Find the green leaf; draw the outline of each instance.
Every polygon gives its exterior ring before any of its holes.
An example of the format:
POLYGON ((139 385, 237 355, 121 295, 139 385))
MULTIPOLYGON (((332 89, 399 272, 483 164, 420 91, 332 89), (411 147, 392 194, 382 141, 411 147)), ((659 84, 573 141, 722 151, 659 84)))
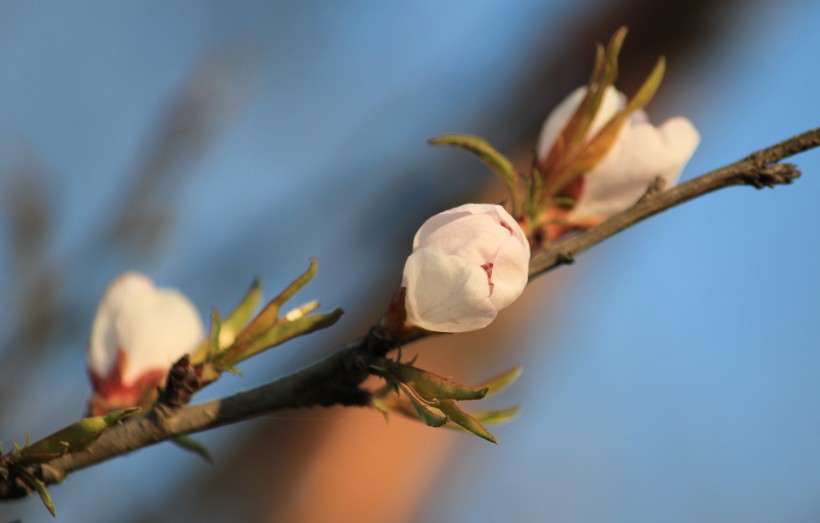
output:
POLYGON ((174 444, 183 449, 198 455, 211 464, 213 464, 213 459, 211 454, 203 444, 197 440, 189 436, 179 436, 171 440, 174 444))
POLYGON ((265 350, 281 344, 296 337, 307 334, 329 327, 336 323, 343 314, 343 309, 338 308, 328 313, 302 316, 290 321, 284 321, 275 325, 257 339, 242 353, 242 357, 233 363, 237 363, 265 350))
POLYGON ((309 259, 309 269, 295 280, 275 298, 271 302, 280 307, 285 303, 300 290, 310 281, 313 279, 318 269, 318 263, 313 257, 309 259))
POLYGON ((190 361, 192 365, 198 365, 211 360, 220 352, 220 344, 219 342, 222 330, 222 325, 220 316, 218 310, 214 307, 211 311, 209 334, 207 338, 201 342, 199 346, 194 350, 190 357, 190 361))
MULTIPOLYGON (((343 313, 343 309, 336 309, 328 313, 302 316, 292 320, 286 319, 269 327, 267 331, 259 334, 252 342, 244 346, 235 346, 228 351, 221 353, 213 362, 215 368, 219 371, 228 370, 237 364, 263 351, 283 343, 296 337, 314 332, 330 326, 336 323, 343 313)), ((315 301, 306 305, 313 310, 315 301)))
POLYGON ((439 427, 447 423, 448 417, 432 409, 428 402, 417 394, 412 388, 404 384, 400 384, 400 388, 407 396, 416 416, 423 421, 429 426, 434 427, 439 427))
POLYGON ((476 388, 460 384, 454 381, 437 375, 430 372, 407 365, 401 364, 396 369, 396 373, 401 381, 411 386, 416 392, 427 400, 442 399, 467 400, 475 400, 484 398, 489 390, 489 387, 476 388))
POLYGON ((475 418, 461 409, 453 400, 442 400, 435 406, 440 410, 453 422, 460 426, 469 432, 486 440, 496 444, 498 443, 495 437, 475 418))
POLYGON ((572 159, 586 148, 588 131, 600 107, 607 89, 614 84, 618 74, 618 58, 628 29, 622 26, 612 36, 606 49, 597 43, 595 65, 583 99, 557 138, 556 142, 541 165, 545 176, 542 200, 546 200, 556 194, 583 172, 567 165, 567 160, 572 159))
POLYGON ((561 175, 556 185, 558 192, 578 176, 594 168, 608 152, 618 138, 621 128, 633 112, 643 107, 651 100, 661 83, 665 69, 665 59, 661 56, 655 67, 637 93, 622 111, 614 115, 594 137, 587 143, 561 175))
POLYGON ((466 150, 474 154, 492 170, 506 185, 511 195, 513 203, 513 216, 517 214, 523 201, 523 197, 519 174, 514 167, 511 161, 481 137, 471 135, 449 134, 430 139, 428 143, 432 145, 443 146, 455 146, 466 150))
POLYGON ((49 461, 64 454, 82 451, 92 444, 103 432, 120 422, 124 418, 142 410, 138 407, 116 410, 104 416, 95 416, 82 419, 32 444, 16 450, 13 456, 14 461, 19 464, 42 463, 49 461))
POLYGON ((220 352, 220 340, 222 333, 222 323, 220 315, 216 308, 212 308, 211 315, 211 322, 209 334, 209 347, 208 351, 209 355, 214 355, 220 352))
POLYGON ((222 324, 222 332, 234 336, 241 331, 261 302, 262 296, 261 288, 259 280, 255 278, 250 288, 237 305, 228 315, 222 324))
POLYGON ((253 343, 259 338, 267 333, 279 320, 279 312, 283 304, 289 299, 314 277, 316 273, 318 265, 315 259, 311 258, 308 270, 291 283, 288 287, 266 305, 260 312, 237 336, 232 348, 228 350, 239 352, 244 352, 244 347, 253 343))
POLYGON ((645 107, 654 96, 664 77, 666 64, 665 59, 662 55, 658 60, 655 66, 645 81, 627 105, 625 112, 630 114, 639 109, 645 107))
POLYGON ((476 387, 487 388, 489 389, 486 395, 487 398, 494 395, 505 389, 517 380, 523 372, 523 366, 516 366, 503 373, 488 380, 476 386, 476 387))
POLYGON ((227 343, 220 343, 219 348, 222 349, 230 345, 251 317, 259 305, 262 300, 262 289, 258 279, 253 281, 251 287, 222 323, 220 338, 231 340, 227 343))
POLYGON ((56 510, 52 499, 45 485, 40 481, 35 478, 34 482, 34 486, 41 500, 45 506, 52 516, 56 518, 56 510))
POLYGON ((56 518, 56 512, 53 501, 44 483, 30 473, 25 468, 19 467, 15 467, 15 471, 22 477, 24 481, 36 490, 41 500, 52 516, 56 518))
POLYGON ((432 145, 445 146, 453 146, 462 148, 474 154, 481 160, 508 185, 513 186, 516 182, 517 174, 512 162, 481 137, 471 135, 449 134, 430 139, 428 143, 432 145))
POLYGON ((393 412, 418 421, 419 417, 416 413, 410 401, 400 397, 397 392, 400 384, 397 384, 397 389, 390 388, 388 392, 380 395, 378 394, 374 396, 371 401, 371 406, 384 413, 393 412))
POLYGON ((476 411, 470 413, 477 421, 483 424, 498 425, 506 423, 516 418, 520 412, 520 407, 515 406, 510 408, 494 410, 476 411))

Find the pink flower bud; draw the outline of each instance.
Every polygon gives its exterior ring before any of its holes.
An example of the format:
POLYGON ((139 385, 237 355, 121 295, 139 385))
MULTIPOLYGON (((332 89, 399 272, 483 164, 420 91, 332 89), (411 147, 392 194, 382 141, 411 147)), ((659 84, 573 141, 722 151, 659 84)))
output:
MULTIPOLYGON (((659 176, 665 180, 667 187, 675 184, 682 170, 699 143, 699 134, 690 121, 682 117, 673 117, 657 127, 649 123, 646 113, 642 110, 637 110, 630 116, 621 129, 615 142, 594 167, 580 178, 580 182, 575 188, 576 201, 566 219, 569 223, 590 224, 598 222, 633 205, 644 193, 653 180, 659 176)), ((551 112, 543 126, 537 149, 538 158, 543 160, 586 94, 586 87, 579 87, 551 112)), ((597 134, 614 115, 625 108, 626 97, 614 88, 610 87, 605 90, 602 102, 585 137, 586 142, 597 134)))
POLYGON ((511 304, 522 292, 527 282, 530 253, 529 242, 516 221, 500 205, 482 204, 467 204, 436 215, 427 220, 415 235, 412 254, 408 257, 404 269, 402 285, 406 288, 405 304, 408 322, 426 330, 442 332, 461 332, 480 329, 492 322, 498 311, 511 304))
POLYGON ((193 351, 205 337, 204 327, 194 306, 185 296, 175 289, 156 288, 149 278, 139 273, 129 272, 120 276, 109 285, 99 305, 94 319, 88 351, 88 370, 95 391, 91 401, 91 413, 97 415, 119 408, 140 406, 151 400, 156 388, 162 385, 170 368, 180 357, 193 351))

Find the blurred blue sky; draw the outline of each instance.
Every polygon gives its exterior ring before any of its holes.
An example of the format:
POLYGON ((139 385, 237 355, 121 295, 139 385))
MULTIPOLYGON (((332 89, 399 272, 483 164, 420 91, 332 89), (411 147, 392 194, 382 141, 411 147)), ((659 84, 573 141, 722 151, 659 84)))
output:
MULTIPOLYGON (((372 304, 358 302, 360 289, 375 281, 398 281, 401 265, 385 266, 383 253, 409 241, 422 212, 463 200, 490 177, 479 169, 471 180, 447 176, 456 154, 430 150, 424 140, 446 132, 477 132, 514 93, 514 81, 547 58, 527 55, 548 37, 559 53, 567 31, 611 2, 483 2, 449 2, 247 2, 239 5, 215 2, 56 3, 8 1, 0 3, 0 176, 33 156, 45 169, 54 221, 50 256, 66 273, 66 292, 85 305, 76 315, 77 330, 90 323, 93 303, 111 277, 132 266, 188 293, 202 311, 231 305, 254 276, 260 275, 271 293, 305 268, 309 255, 318 258, 321 272, 304 297, 347 309, 346 328, 372 320, 372 304), (165 112, 190 76, 197 74, 216 129, 199 156, 177 167, 187 176, 186 190, 167 190, 175 216, 157 254, 101 255, 88 235, 113 216, 165 112), (417 201, 418 215, 394 216, 391 211, 417 201), (407 173, 407 166, 426 165, 426 171, 407 173), (199 65, 212 56, 217 68, 199 65)), ((773 190, 729 189, 675 209, 609 241, 548 278, 566 278, 558 308, 548 295, 509 311, 534 316, 528 331, 516 339, 526 371, 512 396, 525 408, 520 419, 495 431, 502 443, 496 449, 464 437, 461 460, 443 474, 448 493, 430 501, 422 514, 425 521, 722 522, 817 521, 820 517, 820 379, 820 285, 817 199, 820 195, 820 151, 795 158, 805 175, 795 186, 773 190)), ((683 175, 689 178, 820 124, 818 2, 738 2, 723 14, 726 33, 683 63, 670 63, 661 106, 653 120, 684 113, 700 128, 702 143, 683 175)), ((88 520, 89 502, 104 520, 170 495, 176 480, 200 464, 166 445, 80 473, 52 491, 62 521, 88 520), (114 482, 128 482, 129 495, 99 499, 92 490, 114 482), (176 469, 161 482, 145 471, 162 465, 176 469)), ((48 432, 80 415, 87 392, 82 339, 65 338, 45 369, 14 398, 20 412, 33 413, 1 420, 0 442, 48 432)), ((9 233, 0 229, 0 296, 12 297, 19 279, 8 252, 9 233)), ((33 500, 0 507, 0 520, 46 521, 44 509, 33 500)), ((315 357, 335 336, 327 333, 295 343, 269 364, 286 365, 300 349, 315 357)), ((217 384, 210 396, 269 380, 272 366, 247 367, 243 381, 217 384)), ((241 425, 207 437, 218 449, 241 425)), ((0 380, 14 380, 13 369, 1 369, 0 380)), ((527 292, 538 293, 545 285, 537 281, 527 292)), ((0 192, 11 180, 0 177, 0 192)))

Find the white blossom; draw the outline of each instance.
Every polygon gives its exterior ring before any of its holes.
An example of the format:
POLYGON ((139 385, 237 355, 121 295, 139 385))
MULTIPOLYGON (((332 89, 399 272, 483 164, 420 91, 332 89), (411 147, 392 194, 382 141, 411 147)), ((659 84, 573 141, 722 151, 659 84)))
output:
POLYGON ((405 306, 409 323, 430 331, 447 332, 464 332, 485 327, 496 317, 497 311, 510 305, 522 292, 527 282, 530 251, 528 240, 516 221, 500 205, 482 204, 466 204, 436 215, 427 220, 415 235, 412 254, 408 257, 404 269, 402 285, 406 288, 405 306))
POLYGON ((192 303, 176 289, 156 288, 150 278, 135 272, 128 272, 118 277, 108 286, 98 307, 92 328, 87 361, 90 375, 95 391, 91 409, 96 414, 115 408, 130 407, 138 404, 143 395, 162 384, 170 368, 180 357, 193 351, 205 338, 205 331, 198 313, 192 303))
MULTIPOLYGON (((627 208, 637 201, 656 177, 661 176, 669 187, 675 184, 683 168, 699 144, 699 134, 690 121, 683 117, 673 117, 657 127, 652 126, 644 110, 637 110, 628 119, 622 127, 615 142, 593 169, 583 175, 582 187, 579 197, 567 218, 571 222, 599 221, 627 208)), ((586 87, 579 87, 552 111, 543 125, 537 148, 538 157, 544 159, 586 94, 586 87)), ((610 119, 627 105, 625 96, 613 87, 607 87, 600 106, 585 137, 585 142, 597 134, 610 119)))

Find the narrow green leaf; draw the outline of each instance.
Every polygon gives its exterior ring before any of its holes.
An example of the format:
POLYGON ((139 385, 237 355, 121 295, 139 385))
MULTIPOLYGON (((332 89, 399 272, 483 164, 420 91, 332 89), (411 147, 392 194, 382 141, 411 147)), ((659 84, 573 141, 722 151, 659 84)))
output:
POLYGON ((214 360, 214 365, 219 371, 226 370, 247 359, 263 351, 283 343, 293 338, 320 330, 335 324, 342 315, 344 310, 338 308, 328 313, 302 316, 290 321, 285 320, 274 324, 265 332, 260 333, 251 343, 243 347, 237 345, 229 351, 225 351, 214 360))
POLYGON ((213 464, 213 459, 211 454, 203 444, 194 438, 187 436, 179 436, 171 440, 174 444, 183 449, 198 455, 211 464, 213 464))
POLYGON ((262 298, 261 286, 259 280, 255 279, 247 292, 236 306, 228 315, 222 323, 221 329, 223 338, 229 336, 233 339, 239 331, 240 332, 258 307, 262 298))
POLYGON ((494 172, 506 184, 511 196, 513 209, 511 214, 516 217, 520 212, 524 199, 523 189, 519 174, 510 160, 498 151, 488 142, 480 137, 471 135, 449 134, 430 139, 428 143, 432 145, 443 146, 455 146, 466 150, 474 154, 494 172))
POLYGON ((315 259, 310 258, 310 265, 306 272, 296 279, 277 296, 267 304, 247 326, 238 334, 230 351, 241 353, 245 351, 245 347, 254 343, 274 326, 279 320, 279 313, 282 305, 315 276, 318 266, 315 259))
POLYGON ((218 353, 220 349, 220 340, 222 333, 222 321, 219 312, 216 308, 212 308, 211 315, 211 322, 209 336, 209 354, 214 355, 218 353))
POLYGON ((427 425, 433 427, 439 427, 447 423, 448 417, 434 410, 425 399, 420 396, 413 388, 404 384, 400 384, 401 389, 407 396, 417 417, 423 421, 427 425))
POLYGON ((665 60, 661 56, 655 67, 637 93, 624 109, 612 117, 597 134, 585 145, 572 162, 561 174, 555 186, 555 192, 558 192, 580 175, 594 168, 606 155, 617 139, 622 127, 633 112, 645 106, 655 94, 662 80, 665 69, 665 60))
POLYGON ((242 360, 254 355, 262 351, 281 344, 296 337, 314 332, 331 326, 337 322, 344 312, 342 309, 338 308, 328 313, 303 316, 292 321, 286 321, 276 325, 257 339, 248 349, 244 354, 242 360))
POLYGON ((626 36, 628 31, 627 27, 621 26, 612 36, 607 47, 607 66, 606 71, 602 85, 606 87, 614 84, 617 79, 619 69, 618 66, 618 59, 626 36))
POLYGON ((415 391, 427 400, 442 399, 469 400, 476 400, 485 397, 490 387, 475 388, 460 384, 454 381, 437 375, 430 372, 407 365, 398 365, 396 371, 402 381, 412 386, 415 391))
POLYGON ((576 113, 567 126, 567 130, 563 134, 567 144, 567 156, 571 156, 583 143, 603 100, 606 90, 616 82, 618 74, 618 58, 627 33, 627 28, 622 25, 612 36, 605 51, 599 43, 596 47, 596 61, 592 78, 588 85, 586 94, 576 113))
POLYGON ((15 462, 20 464, 39 463, 49 461, 63 454, 82 451, 92 444, 103 432, 119 422, 124 418, 142 410, 138 408, 130 408, 113 411, 105 416, 95 416, 82 419, 32 444, 16 450, 13 457, 15 462))
POLYGON ((523 366, 516 366, 503 373, 488 380, 476 386, 476 387, 487 388, 488 390, 486 397, 492 396, 500 392, 505 389, 517 380, 523 372, 523 366))
POLYGON ((466 150, 474 154, 481 160, 510 187, 514 187, 517 179, 517 174, 512 162, 481 137, 471 135, 449 134, 430 139, 428 143, 432 145, 443 146, 455 146, 466 150))
POLYGON ((44 483, 35 477, 23 468, 16 468, 16 471, 22 476, 24 480, 36 490, 41 500, 52 516, 56 518, 56 512, 53 501, 44 483))
POLYGON ((571 168, 560 159, 574 158, 588 140, 588 133, 602 102, 607 89, 614 84, 618 75, 618 58, 628 29, 622 26, 612 36, 606 49, 597 43, 595 65, 583 99, 559 136, 542 165, 549 168, 544 170, 543 199, 548 199, 557 194, 569 183, 573 181, 582 171, 571 168))
POLYGON ((521 408, 516 406, 504 409, 480 411, 471 412, 470 414, 478 421, 483 424, 498 425, 506 423, 516 418, 520 412, 521 408))
POLYGON ((645 107, 654 96, 662 81, 665 73, 665 65, 666 67, 665 57, 660 56, 655 66, 647 78, 638 91, 629 102, 624 112, 628 115, 641 108, 645 107))
POLYGON ((498 443, 495 437, 477 420, 472 416, 464 411, 452 400, 441 400, 436 407, 443 412, 453 422, 464 428, 469 432, 486 440, 496 444, 498 443))
POLYGON ((272 302, 276 304, 280 307, 285 303, 311 280, 315 275, 318 269, 318 262, 313 258, 309 259, 310 264, 308 269, 277 296, 272 302))
POLYGON ((192 353, 190 357, 190 361, 192 365, 198 365, 211 360, 220 352, 220 339, 222 331, 222 322, 218 310, 214 307, 211 311, 209 334, 192 353))
MULTIPOLYGON (((420 419, 409 400, 399 396, 397 392, 398 388, 395 390, 383 395, 376 395, 371 401, 371 406, 384 413, 396 413, 406 417, 420 421, 420 419)), ((396 387, 400 387, 399 383, 396 387)))

